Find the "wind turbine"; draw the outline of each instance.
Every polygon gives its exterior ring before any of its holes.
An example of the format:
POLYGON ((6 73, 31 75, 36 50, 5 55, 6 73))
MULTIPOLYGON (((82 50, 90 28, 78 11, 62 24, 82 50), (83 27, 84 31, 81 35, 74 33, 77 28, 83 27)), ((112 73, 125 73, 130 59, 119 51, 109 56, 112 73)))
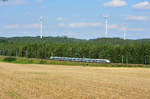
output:
POLYGON ((43 37, 42 33, 43 35, 43 17, 41 15, 40 20, 40 36, 41 40, 43 37))
POLYGON ((101 15, 103 18, 104 16, 105 22, 105 38, 108 38, 108 16, 101 15))

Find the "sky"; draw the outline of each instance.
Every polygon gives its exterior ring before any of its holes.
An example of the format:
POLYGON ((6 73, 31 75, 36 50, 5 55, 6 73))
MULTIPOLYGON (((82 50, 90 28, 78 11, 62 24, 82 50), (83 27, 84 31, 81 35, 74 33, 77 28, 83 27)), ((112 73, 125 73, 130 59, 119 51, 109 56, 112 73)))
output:
POLYGON ((100 38, 105 37, 105 20, 103 16, 108 16, 108 37, 112 38, 115 37, 123 38, 123 32, 126 31, 126 39, 137 39, 150 38, 150 0, 10 0, 3 2, 0 0, 0 37, 11 37, 34 36, 40 36, 40 17, 43 16, 43 36, 65 36, 73 38, 85 39, 89 39, 100 38))

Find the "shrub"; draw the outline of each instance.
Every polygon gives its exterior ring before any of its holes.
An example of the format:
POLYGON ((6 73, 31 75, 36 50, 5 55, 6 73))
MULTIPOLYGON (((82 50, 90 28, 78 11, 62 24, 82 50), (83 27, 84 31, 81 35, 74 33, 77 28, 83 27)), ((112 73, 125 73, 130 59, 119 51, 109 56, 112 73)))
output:
POLYGON ((8 62, 12 62, 16 61, 16 58, 12 57, 7 57, 3 59, 3 61, 8 62))

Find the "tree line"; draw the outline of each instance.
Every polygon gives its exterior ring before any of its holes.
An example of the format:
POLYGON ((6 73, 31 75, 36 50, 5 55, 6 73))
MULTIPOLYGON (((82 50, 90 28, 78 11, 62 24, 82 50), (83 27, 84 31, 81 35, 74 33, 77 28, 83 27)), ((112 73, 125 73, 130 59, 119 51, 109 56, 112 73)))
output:
POLYGON ((36 58, 49 59, 50 56, 66 57, 85 58, 104 59, 108 59, 113 63, 121 63, 140 64, 150 64, 150 41, 149 39, 137 40, 124 40, 117 38, 107 38, 109 39, 101 38, 89 40, 84 40, 71 38, 65 37, 46 37, 42 40, 38 37, 15 37, 13 38, 0 38, 0 55, 9 56, 14 56, 32 58, 36 58))

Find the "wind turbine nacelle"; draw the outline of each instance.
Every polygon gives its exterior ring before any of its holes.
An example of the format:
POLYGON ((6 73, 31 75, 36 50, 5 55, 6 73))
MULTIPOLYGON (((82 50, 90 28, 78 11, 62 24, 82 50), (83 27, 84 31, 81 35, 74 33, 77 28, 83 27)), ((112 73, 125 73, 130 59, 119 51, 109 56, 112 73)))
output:
POLYGON ((105 19, 108 19, 108 16, 104 16, 105 19))

